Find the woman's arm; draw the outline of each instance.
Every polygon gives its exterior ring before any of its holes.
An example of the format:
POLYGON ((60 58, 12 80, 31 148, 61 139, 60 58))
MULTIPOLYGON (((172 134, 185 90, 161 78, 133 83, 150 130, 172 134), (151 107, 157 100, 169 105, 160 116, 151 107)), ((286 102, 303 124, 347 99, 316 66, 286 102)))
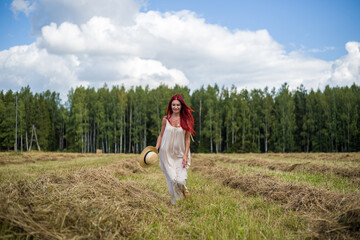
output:
POLYGON ((159 149, 160 148, 163 135, 166 125, 167 118, 166 120, 165 116, 162 121, 162 125, 160 134, 157 139, 157 142, 155 147, 158 151, 159 149))
POLYGON ((190 146, 190 133, 186 131, 185 136, 185 153, 183 157, 183 161, 182 161, 184 169, 187 165, 188 161, 188 157, 190 146))

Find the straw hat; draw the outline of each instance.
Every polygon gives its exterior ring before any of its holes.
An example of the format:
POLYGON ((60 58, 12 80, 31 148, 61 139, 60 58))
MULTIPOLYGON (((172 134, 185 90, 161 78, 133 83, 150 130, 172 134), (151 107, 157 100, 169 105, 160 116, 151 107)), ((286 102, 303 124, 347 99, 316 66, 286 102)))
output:
POLYGON ((138 160, 140 165, 145 168, 145 167, 149 167, 155 163, 158 159, 159 158, 158 151, 155 147, 151 146, 148 146, 142 151, 138 160))

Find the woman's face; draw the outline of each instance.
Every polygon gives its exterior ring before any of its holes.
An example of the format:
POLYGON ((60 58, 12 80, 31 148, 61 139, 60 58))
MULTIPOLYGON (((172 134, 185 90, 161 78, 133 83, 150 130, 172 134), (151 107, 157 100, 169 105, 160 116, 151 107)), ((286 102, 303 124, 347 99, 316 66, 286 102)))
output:
POLYGON ((181 108, 181 104, 180 101, 176 100, 173 100, 171 105, 173 113, 180 113, 181 108))

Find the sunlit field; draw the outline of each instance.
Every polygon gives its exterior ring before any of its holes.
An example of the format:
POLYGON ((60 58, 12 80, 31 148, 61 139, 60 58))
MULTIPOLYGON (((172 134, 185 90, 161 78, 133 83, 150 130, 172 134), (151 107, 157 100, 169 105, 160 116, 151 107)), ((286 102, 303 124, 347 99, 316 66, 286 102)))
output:
POLYGON ((360 239, 360 153, 266 154, 192 154, 192 163, 187 184, 191 194, 190 198, 179 201, 175 206, 171 205, 165 178, 157 164, 147 169, 141 168, 137 161, 138 154, 96 154, 31 152, 33 153, 0 153, 0 239, 161 239, 300 239, 309 238, 332 239, 360 239))

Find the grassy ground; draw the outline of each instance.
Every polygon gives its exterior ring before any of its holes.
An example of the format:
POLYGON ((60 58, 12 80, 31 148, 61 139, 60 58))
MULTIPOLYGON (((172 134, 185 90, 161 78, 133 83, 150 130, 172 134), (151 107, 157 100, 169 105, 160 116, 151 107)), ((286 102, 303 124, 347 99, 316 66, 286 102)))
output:
POLYGON ((240 174, 247 175, 260 174, 264 174, 269 176, 273 176, 283 182, 306 185, 311 187, 322 188, 335 192, 348 193, 354 192, 360 194, 360 189, 358 185, 352 182, 352 180, 348 178, 339 176, 329 173, 310 173, 306 171, 290 172, 283 171, 277 170, 273 170, 256 166, 251 167, 244 165, 224 163, 220 162, 219 165, 238 170, 240 174))
POLYGON ((307 237, 332 239, 351 238, 356 239, 359 235, 359 222, 360 210, 356 206, 360 194, 358 177, 356 170, 359 164, 360 153, 344 154, 212 154, 192 154, 193 164, 190 169, 187 183, 191 194, 190 198, 179 201, 175 206, 171 205, 165 177, 157 165, 144 170, 137 164, 137 155, 111 154, 35 153, 18 154, 10 153, 0 153, 0 239, 23 239, 31 237, 42 239, 120 239, 124 238, 137 239, 302 239, 307 237), (295 164, 309 163, 313 164, 300 168, 295 164))
POLYGON ((169 198, 165 178, 159 168, 152 167, 149 172, 136 175, 132 175, 126 179, 129 180, 139 182, 146 188, 150 189, 163 197, 164 201, 158 204, 163 210, 161 214, 154 212, 148 215, 141 224, 141 230, 135 235, 140 238, 151 239, 256 239, 264 238, 267 239, 287 239, 300 238, 300 234, 296 231, 305 229, 302 217, 292 212, 285 212, 282 207, 265 201, 260 197, 245 196, 234 189, 226 188, 215 181, 203 178, 200 174, 190 173, 188 184, 192 194, 191 198, 181 201, 175 206, 169 206, 169 198))

